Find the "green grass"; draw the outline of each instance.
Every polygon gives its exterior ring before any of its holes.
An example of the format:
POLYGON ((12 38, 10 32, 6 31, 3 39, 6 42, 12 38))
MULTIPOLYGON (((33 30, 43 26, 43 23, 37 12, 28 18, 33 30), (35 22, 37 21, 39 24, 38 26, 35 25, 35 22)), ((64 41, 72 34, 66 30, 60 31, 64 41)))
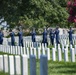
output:
POLYGON ((66 62, 55 62, 49 61, 48 64, 48 75, 76 75, 76 63, 66 62))
POLYGON ((0 75, 10 75, 8 73, 0 72, 0 75))
MULTIPOLYGON (((71 62, 64 62, 64 54, 62 52, 62 58, 63 56, 62 62, 59 62, 58 59, 58 53, 56 53, 57 59, 56 57, 57 61, 56 62, 52 61, 52 51, 51 52, 51 60, 49 61, 48 62, 48 75, 76 75, 76 62, 74 63, 70 61, 71 62)), ((37 75, 40 75, 40 60, 35 60, 37 61, 36 66, 37 67, 36 71, 37 75)), ((9 75, 2 72, 0 72, 0 75, 9 75)), ((0 54, 8 54, 6 53, 0 52, 0 54)), ((70 52, 69 54, 69 60, 70 58, 70 52)), ((29 75, 30 75, 30 73, 29 71, 29 75)), ((30 71, 30 67, 29 70, 30 71)), ((28 64, 29 66, 29 63, 28 64)))

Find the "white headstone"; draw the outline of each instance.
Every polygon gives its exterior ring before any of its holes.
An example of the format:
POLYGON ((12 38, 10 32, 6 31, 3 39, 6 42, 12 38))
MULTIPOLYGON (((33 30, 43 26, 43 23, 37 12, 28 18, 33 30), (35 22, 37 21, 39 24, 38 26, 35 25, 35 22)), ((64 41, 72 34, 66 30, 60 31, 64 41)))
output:
POLYGON ((21 65, 20 56, 15 56, 15 75, 21 75, 21 65))
POLYGON ((33 49, 34 48, 30 47, 30 55, 33 55, 33 49))
POLYGON ((15 48, 15 54, 18 54, 18 50, 16 45, 15 48))
POLYGON ((68 51, 66 47, 64 50, 64 61, 66 62, 70 61, 68 59, 68 51))
POLYGON ((55 48, 52 48, 52 60, 55 61, 56 61, 56 52, 55 48))
POLYGON ((12 55, 13 52, 13 49, 11 45, 10 47, 11 47, 10 51, 12 55))
POLYGON ((7 73, 8 73, 8 55, 4 55, 4 72, 7 73))
POLYGON ((27 55, 29 59, 29 48, 27 46, 27 55))
POLYGON ((41 43, 39 43, 39 47, 41 48, 41 43))
POLYGON ((71 50, 71 61, 74 62, 75 62, 75 51, 73 47, 71 50))
POLYGON ((22 56, 23 52, 23 47, 21 45, 20 49, 20 53, 22 56))
POLYGON ((57 52, 57 47, 55 42, 54 44, 54 47, 57 52))
POLYGON ((47 57, 49 61, 50 59, 50 48, 47 48, 47 57))
POLYGON ((42 50, 42 54, 45 55, 45 48, 43 46, 42 50))
POLYGON ((22 55, 21 59, 22 61, 22 75, 28 75, 28 59, 27 55, 22 55))
POLYGON ((38 48, 38 58, 40 59, 41 52, 41 48, 38 48))
POLYGON ((76 44, 75 46, 75 55, 76 53, 76 44))
POLYGON ((61 61, 62 61, 62 59, 61 48, 58 48, 58 60, 61 61))
POLYGON ((3 71, 3 55, 0 55, 0 71, 3 71))
POLYGON ((62 51, 64 54, 64 44, 62 44, 62 51))
POLYGON ((24 46, 23 49, 23 54, 26 54, 26 51, 24 46))
POLYGON ((37 56, 36 53, 36 48, 34 48, 34 52, 35 58, 37 56))
POLYGON ((14 75, 15 74, 14 67, 14 56, 10 55, 12 56, 9 56, 9 63, 10 75, 14 75))
POLYGON ((18 53, 20 56, 20 46, 18 46, 18 53))
POLYGON ((31 43, 32 47, 34 47, 33 44, 33 42, 31 43))

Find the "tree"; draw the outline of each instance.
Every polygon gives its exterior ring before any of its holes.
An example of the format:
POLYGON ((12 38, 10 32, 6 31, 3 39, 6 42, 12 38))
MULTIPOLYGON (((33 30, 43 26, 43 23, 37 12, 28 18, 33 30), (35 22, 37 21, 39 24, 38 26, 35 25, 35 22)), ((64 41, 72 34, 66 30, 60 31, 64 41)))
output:
POLYGON ((19 1, 15 0, 11 0, 7 1, 6 0, 2 0, 1 2, 0 0, 0 18, 4 17, 4 20, 7 21, 11 28, 12 27, 19 25, 19 22, 22 22, 23 26, 26 28, 30 27, 29 28, 33 27, 40 28, 45 26, 49 27, 50 26, 57 26, 55 25, 60 24, 61 28, 63 26, 65 27, 67 24, 67 20, 68 14, 65 8, 66 7, 66 3, 62 1, 64 1, 65 0, 59 1, 61 0, 17 0, 19 1))

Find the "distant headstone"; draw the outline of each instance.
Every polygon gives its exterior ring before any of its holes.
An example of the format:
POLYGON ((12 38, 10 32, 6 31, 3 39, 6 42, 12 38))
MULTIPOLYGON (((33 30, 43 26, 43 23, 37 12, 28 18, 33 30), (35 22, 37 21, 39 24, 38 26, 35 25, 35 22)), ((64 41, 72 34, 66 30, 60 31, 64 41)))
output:
POLYGON ((68 59, 68 51, 66 47, 64 50, 64 61, 66 62, 70 61, 68 59))
POLYGON ((52 60, 55 61, 56 61, 56 52, 55 48, 52 48, 52 60))
POLYGON ((74 62, 75 62, 75 51, 73 47, 71 50, 71 61, 74 62))

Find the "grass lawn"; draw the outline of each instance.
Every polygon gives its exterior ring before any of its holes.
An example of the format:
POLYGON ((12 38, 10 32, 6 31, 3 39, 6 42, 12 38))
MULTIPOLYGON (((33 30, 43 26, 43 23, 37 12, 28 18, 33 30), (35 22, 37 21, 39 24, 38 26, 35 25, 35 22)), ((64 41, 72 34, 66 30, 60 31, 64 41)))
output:
MULTIPOLYGON (((71 62, 63 62, 65 61, 59 62, 58 60, 55 62, 52 61, 52 59, 49 61, 48 62, 48 75, 76 75, 76 62, 74 63, 70 61, 71 62)), ((39 72, 40 68, 40 61, 39 60, 35 60, 37 61, 36 65, 37 69, 36 72, 37 70, 37 75, 40 75, 40 70, 39 72)), ((0 72, 0 75, 9 75, 2 72, 0 72)), ((6 53, 0 52, 0 54, 4 54, 6 53)), ((58 54, 57 57, 58 59, 58 54)), ((51 57, 52 58, 52 54, 51 57)), ((64 54, 63 57, 64 58, 64 54)), ((29 74, 30 75, 30 71, 29 74)), ((52 51, 51 50, 51 52, 52 52, 52 51)), ((65 59, 63 59, 63 60, 64 60, 65 59)))
POLYGON ((0 72, 0 75, 10 75, 8 73, 0 72))
MULTIPOLYGON (((58 62, 48 61, 48 75, 76 75, 76 63, 66 62, 58 62)), ((39 64, 39 60, 37 63, 37 75, 40 75, 39 68, 40 68, 39 64)))

